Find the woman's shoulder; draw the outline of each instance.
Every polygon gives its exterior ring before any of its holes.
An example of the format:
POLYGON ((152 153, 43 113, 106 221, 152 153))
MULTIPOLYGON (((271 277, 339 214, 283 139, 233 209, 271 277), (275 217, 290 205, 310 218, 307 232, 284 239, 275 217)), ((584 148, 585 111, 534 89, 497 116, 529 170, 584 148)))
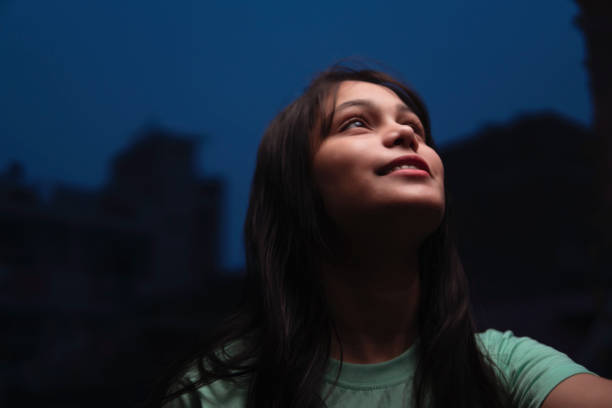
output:
POLYGON ((537 366, 559 369, 563 367, 575 369, 579 367, 585 369, 573 361, 566 354, 529 337, 523 336, 516 336, 511 330, 503 331, 493 329, 489 329, 477 335, 481 349, 488 354, 488 355, 499 368, 509 368, 522 369, 531 368, 537 366))
POLYGON ((570 358, 565 354, 532 338, 524 336, 516 336, 511 330, 501 331, 494 329, 489 329, 485 331, 477 334, 480 346, 496 363, 507 364, 518 358, 532 358, 537 357, 541 359, 552 359, 567 363, 572 362, 570 358))
POLYGON ((503 380, 506 386, 519 406, 536 406, 543 401, 550 391, 562 381, 571 376, 581 373, 592 373, 588 370, 574 361, 564 353, 528 337, 522 336, 516 336, 511 330, 503 331, 490 329, 476 335, 482 351, 489 357, 498 373, 502 375, 503 380))

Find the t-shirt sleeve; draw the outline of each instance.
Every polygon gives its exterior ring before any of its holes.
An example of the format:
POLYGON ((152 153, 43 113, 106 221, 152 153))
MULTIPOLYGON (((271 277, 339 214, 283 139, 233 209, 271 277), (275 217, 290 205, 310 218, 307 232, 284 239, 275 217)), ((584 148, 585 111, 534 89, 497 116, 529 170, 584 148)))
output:
POLYGON ((523 408, 539 408, 546 397, 560 382, 576 374, 583 373, 593 373, 570 359, 567 355, 528 337, 516 337, 511 331, 501 332, 491 329, 481 334, 480 340, 482 345, 498 368, 503 376, 504 381, 510 392, 515 406, 523 408))

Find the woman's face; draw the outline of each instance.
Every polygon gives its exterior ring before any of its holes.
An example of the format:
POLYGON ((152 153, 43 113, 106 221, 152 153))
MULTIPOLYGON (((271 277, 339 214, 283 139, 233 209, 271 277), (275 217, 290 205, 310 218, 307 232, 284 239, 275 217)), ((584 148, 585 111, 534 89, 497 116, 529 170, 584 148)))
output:
POLYGON ((444 167, 438 154, 426 144, 423 126, 414 112, 390 89, 373 83, 357 81, 344 81, 339 86, 336 98, 330 133, 320 144, 314 155, 313 163, 314 177, 330 217, 341 224, 349 225, 371 215, 393 217, 412 213, 430 215, 414 221, 436 225, 420 225, 430 232, 438 226, 444 211, 444 167), (399 165, 410 166, 403 169, 399 165))

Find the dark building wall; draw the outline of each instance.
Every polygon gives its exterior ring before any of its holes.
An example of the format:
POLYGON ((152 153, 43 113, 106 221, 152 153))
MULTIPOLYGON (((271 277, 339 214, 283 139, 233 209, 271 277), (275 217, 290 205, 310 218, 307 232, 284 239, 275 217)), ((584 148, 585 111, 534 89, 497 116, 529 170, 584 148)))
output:
POLYGON ((144 134, 137 142, 113 161, 111 179, 104 193, 105 206, 146 228, 152 241, 153 255, 151 282, 146 290, 166 291, 201 284, 207 276, 214 275, 218 268, 219 253, 218 249, 220 218, 221 183, 217 180, 200 179, 194 172, 196 144, 193 136, 172 133, 157 129, 153 129, 144 134))
POLYGON ((602 180, 598 183, 601 187, 600 198, 605 204, 599 212, 593 214, 594 219, 600 224, 601 244, 597 251, 597 256, 601 258, 603 263, 610 263, 612 259, 612 116, 612 53, 612 3, 607 0, 575 0, 580 8, 580 12, 576 19, 577 24, 584 34, 586 49, 585 65, 589 74, 589 80, 593 110, 593 129, 597 138, 597 154, 595 158, 598 169, 597 176, 602 180))
POLYGON ((109 183, 101 190, 88 191, 68 186, 58 186, 48 200, 42 200, 34 188, 23 181, 23 168, 14 164, 0 176, 0 315, 6 324, 0 343, 4 365, 0 366, 0 403, 19 401, 19 405, 83 406, 81 399, 94 390, 114 398, 92 402, 92 406, 133 405, 144 398, 152 383, 173 359, 195 344, 234 303, 237 283, 221 275, 218 264, 221 202, 223 193, 221 180, 198 177, 194 168, 197 145, 191 136, 160 129, 149 129, 114 160, 109 183))
MULTIPOLYGON (((601 212, 604 205, 599 194, 602 188, 594 159, 597 155, 597 139, 591 130, 555 114, 542 113, 520 117, 507 123, 486 127, 464 142, 445 148, 441 155, 445 164, 451 209, 457 232, 457 240, 464 267, 470 279, 475 310, 480 329, 491 327, 513 330, 516 334, 529 336, 564 351, 594 370, 610 372, 612 347, 604 346, 588 352, 596 321, 605 321, 611 283, 607 274, 611 266, 602 263, 597 251, 601 243, 600 226, 592 215, 601 212)), ((612 339, 608 324, 598 336, 612 339)))
POLYGON ((568 286, 584 285, 571 269, 577 267, 565 248, 574 247, 586 263, 590 247, 597 228, 588 217, 602 203, 596 199, 597 187, 593 181, 597 172, 592 161, 594 137, 590 131, 554 114, 541 114, 522 118, 507 124, 483 129, 467 142, 446 148, 442 154, 445 164, 449 191, 456 207, 456 220, 461 234, 459 241, 472 256, 466 261, 478 265, 477 272, 488 264, 494 265, 502 271, 491 284, 499 284, 502 291, 507 280, 529 277, 534 284, 522 290, 539 292, 543 285, 568 286), (555 279, 550 282, 547 270, 555 271, 555 279), (541 273, 533 275, 532 269, 541 269, 541 273))

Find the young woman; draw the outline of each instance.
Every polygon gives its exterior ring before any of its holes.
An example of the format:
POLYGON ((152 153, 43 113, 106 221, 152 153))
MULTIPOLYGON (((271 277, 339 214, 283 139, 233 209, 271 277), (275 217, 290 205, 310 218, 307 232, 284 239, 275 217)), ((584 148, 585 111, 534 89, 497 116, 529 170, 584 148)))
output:
POLYGON ((612 382, 597 377, 562 354, 533 340, 491 330, 476 334, 470 310, 467 281, 450 234, 443 164, 435 149, 426 108, 413 90, 388 75, 376 71, 333 67, 316 77, 307 90, 272 121, 260 144, 245 225, 246 287, 243 305, 185 370, 177 375, 165 399, 166 407, 540 407, 612 407, 612 382))

